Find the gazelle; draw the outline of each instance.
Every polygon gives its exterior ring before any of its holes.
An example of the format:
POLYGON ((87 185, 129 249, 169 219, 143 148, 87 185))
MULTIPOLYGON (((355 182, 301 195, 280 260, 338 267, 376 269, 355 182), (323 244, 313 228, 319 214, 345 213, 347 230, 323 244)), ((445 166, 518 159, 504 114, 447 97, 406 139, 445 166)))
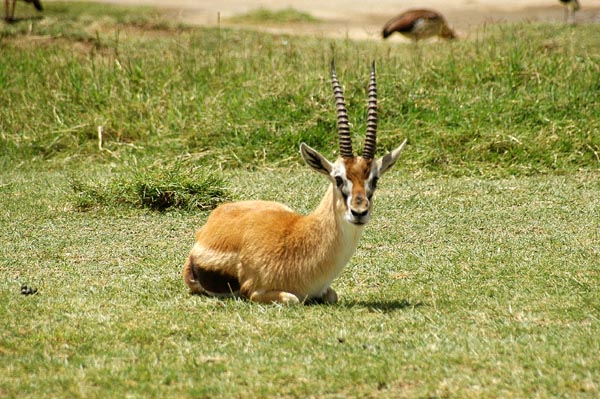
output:
POLYGON ((314 300, 330 303, 337 303, 338 296, 330 286, 354 253, 363 230, 370 217, 373 195, 379 178, 395 164, 407 141, 378 160, 374 161, 376 149, 377 103, 375 67, 373 62, 368 90, 368 111, 366 137, 362 156, 354 156, 345 101, 332 61, 331 68, 333 89, 336 104, 340 151, 341 157, 332 163, 318 152, 304 143, 299 146, 304 161, 314 170, 324 175, 330 184, 318 207, 310 215, 300 215, 281 203, 262 201, 247 201, 223 204, 211 213, 205 225, 196 233, 195 242, 184 267, 183 276, 192 293, 214 296, 241 296, 252 301, 267 303, 297 304, 306 300, 314 300))

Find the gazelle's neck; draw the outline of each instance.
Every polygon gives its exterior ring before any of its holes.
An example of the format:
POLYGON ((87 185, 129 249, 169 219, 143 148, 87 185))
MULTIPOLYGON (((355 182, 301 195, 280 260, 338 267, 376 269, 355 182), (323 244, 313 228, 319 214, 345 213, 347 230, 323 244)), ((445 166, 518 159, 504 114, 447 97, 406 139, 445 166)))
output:
POLYGON ((330 184, 323 198, 318 206, 309 216, 318 230, 314 232, 320 236, 320 241, 325 245, 332 245, 337 250, 347 254, 349 252, 348 259, 356 249, 359 239, 364 228, 364 225, 357 225, 350 223, 345 219, 344 214, 346 210, 343 200, 334 188, 333 184, 330 184))
POLYGON ((314 297, 322 296, 325 291, 339 274, 355 252, 363 227, 348 222, 344 217, 345 207, 342 198, 337 198, 336 191, 331 184, 318 206, 305 220, 309 223, 305 226, 310 230, 305 232, 305 245, 310 246, 308 258, 312 258, 311 267, 304 272, 312 275, 311 284, 306 287, 308 294, 314 297))

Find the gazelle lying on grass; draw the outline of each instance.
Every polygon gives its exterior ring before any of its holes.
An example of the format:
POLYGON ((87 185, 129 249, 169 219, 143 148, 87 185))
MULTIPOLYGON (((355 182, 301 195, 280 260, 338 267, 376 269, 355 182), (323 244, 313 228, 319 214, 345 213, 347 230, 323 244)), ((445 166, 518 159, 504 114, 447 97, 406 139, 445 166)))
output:
POLYGON ((373 63, 368 91, 368 113, 366 137, 362 157, 353 154, 345 100, 332 63, 332 81, 336 104, 341 157, 333 163, 303 142, 300 146, 300 152, 307 165, 325 176, 331 184, 319 205, 310 215, 299 215, 281 203, 262 201, 248 201, 223 204, 213 211, 205 224, 196 234, 195 243, 184 266, 183 276, 192 293, 219 296, 240 295, 253 301, 268 303, 296 304, 306 300, 315 300, 331 303, 337 302, 337 294, 330 286, 354 253, 363 229, 370 217, 372 198, 378 179, 395 164, 406 142, 378 160, 374 161, 376 147, 377 105, 375 70, 373 63))

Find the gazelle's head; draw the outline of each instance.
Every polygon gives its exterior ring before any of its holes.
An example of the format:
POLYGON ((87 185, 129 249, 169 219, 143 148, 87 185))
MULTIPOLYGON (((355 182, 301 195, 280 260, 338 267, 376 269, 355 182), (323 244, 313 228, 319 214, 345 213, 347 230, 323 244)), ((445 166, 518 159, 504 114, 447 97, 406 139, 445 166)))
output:
POLYGON ((368 110, 366 136, 362 156, 355 156, 353 152, 347 113, 344 97, 332 62, 331 67, 333 88, 336 104, 340 151, 340 157, 333 163, 329 161, 321 154, 304 143, 301 144, 300 149, 303 158, 308 165, 318 172, 326 175, 334 186, 334 196, 343 203, 344 220, 352 224, 359 226, 366 224, 369 220, 372 203, 372 197, 377 185, 377 180, 395 164, 405 144, 406 140, 397 148, 375 161, 377 121, 377 101, 375 67, 373 62, 368 90, 368 110))

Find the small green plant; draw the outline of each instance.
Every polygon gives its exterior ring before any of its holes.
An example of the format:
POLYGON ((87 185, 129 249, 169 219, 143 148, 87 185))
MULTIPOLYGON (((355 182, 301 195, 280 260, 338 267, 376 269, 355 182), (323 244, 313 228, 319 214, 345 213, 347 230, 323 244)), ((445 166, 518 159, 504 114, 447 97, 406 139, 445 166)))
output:
POLYGON ((99 207, 122 205, 148 209, 161 212, 176 209, 189 211, 200 210, 210 210, 228 198, 222 179, 211 173, 201 172, 197 170, 184 170, 178 165, 174 167, 161 168, 149 170, 138 170, 115 178, 107 183, 85 182, 78 179, 73 179, 71 185, 75 207, 80 210, 84 210, 99 207))

